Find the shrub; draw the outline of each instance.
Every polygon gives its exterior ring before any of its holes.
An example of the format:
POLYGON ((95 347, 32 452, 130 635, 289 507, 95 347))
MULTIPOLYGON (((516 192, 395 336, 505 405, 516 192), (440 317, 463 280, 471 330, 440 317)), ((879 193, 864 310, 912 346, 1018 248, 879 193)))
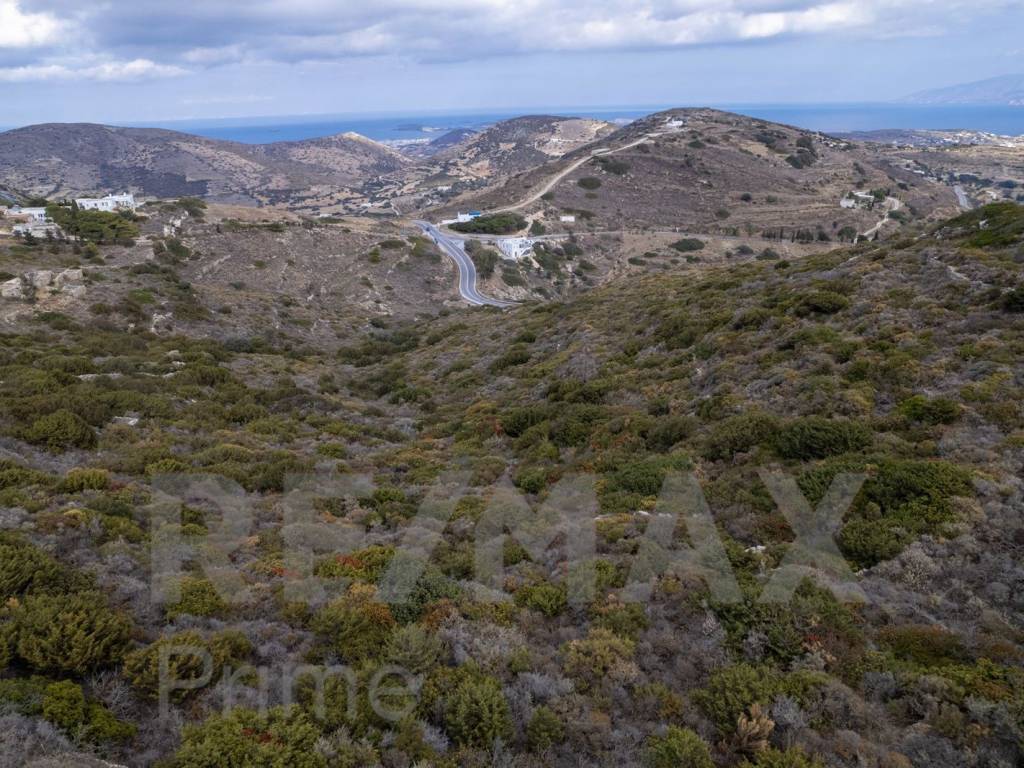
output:
POLYGON ((618 636, 609 630, 602 628, 592 628, 586 638, 572 641, 563 646, 564 666, 566 673, 579 681, 584 689, 597 684, 608 677, 610 673, 624 669, 632 661, 635 645, 633 641, 618 636))
POLYGON ((600 179, 595 177, 583 177, 578 180, 577 183, 580 187, 586 190, 595 190, 601 187, 602 183, 600 179))
POLYGON ((111 478, 108 472, 102 469, 77 468, 71 470, 60 483, 59 490, 66 493, 74 493, 89 490, 107 490, 111 484, 111 478))
POLYGON ((925 667, 962 663, 969 660, 969 654, 957 635, 938 626, 924 625, 904 625, 906 626, 886 627, 879 632, 879 643, 888 649, 898 658, 925 667))
POLYGON ((67 410, 59 410, 35 420, 25 434, 26 440, 31 443, 45 446, 49 451, 62 452, 71 448, 91 449, 95 447, 97 439, 92 427, 78 415, 67 410))
POLYGON ((728 418, 716 425, 704 442, 702 453, 704 457, 710 460, 730 459, 737 453, 746 452, 755 446, 767 442, 777 430, 778 422, 776 418, 768 414, 757 412, 750 412, 728 418))
POLYGON ((848 307, 850 303, 847 297, 835 291, 822 290, 812 292, 802 297, 796 305, 795 310, 798 316, 804 317, 814 314, 822 314, 827 315, 834 314, 848 307))
POLYGON ((443 647, 442 642, 429 630, 418 624, 410 624, 397 630, 391 637, 386 648, 385 657, 388 662, 408 670, 414 674, 424 674, 434 667, 440 658, 443 647))
POLYGON ((522 586, 515 592, 515 600, 517 604, 539 612, 549 617, 553 617, 563 612, 567 606, 567 590, 564 584, 543 583, 522 586))
POLYGON ((13 612, 16 636, 16 654, 25 662, 35 669, 46 672, 82 674, 118 661, 130 637, 132 626, 130 621, 124 614, 111 610, 101 596, 93 593, 68 595, 36 595, 27 597, 13 612))
POLYGON ((688 253, 703 250, 705 247, 705 242, 696 238, 685 238, 671 244, 672 248, 681 253, 688 253))
MULTIPOLYGON (((252 645, 240 632, 228 630, 216 634, 207 639, 197 631, 190 630, 161 638, 149 645, 126 654, 124 662, 124 672, 129 681, 145 695, 155 698, 159 695, 161 655, 165 658, 167 675, 170 680, 184 683, 201 680, 205 674, 207 654, 211 663, 210 685, 215 684, 227 666, 239 666, 252 652, 252 645)), ((183 687, 174 690, 172 694, 177 701, 199 692, 199 688, 187 689, 183 687)))
POLYGON ((930 399, 922 395, 916 395, 900 403, 898 410, 901 416, 910 421, 933 425, 954 423, 960 416, 961 410, 959 404, 947 398, 941 397, 930 399))
POLYGON ((195 577, 188 577, 183 579, 180 585, 180 596, 177 602, 165 606, 165 612, 168 618, 175 618, 182 615, 188 615, 202 617, 211 617, 223 615, 228 606, 218 593, 214 584, 207 579, 195 577))
POLYGON ((73 732, 83 725, 86 719, 87 708, 85 695, 80 685, 70 681, 59 681, 46 686, 42 701, 42 715, 45 719, 67 731, 73 732))
POLYGON ((224 768, 228 766, 243 768, 326 768, 327 761, 315 748, 321 732, 299 708, 274 708, 263 714, 252 710, 239 708, 224 714, 214 715, 199 725, 188 726, 183 730, 182 744, 174 759, 174 768, 224 768))
POLYGON ((463 233, 500 235, 518 232, 526 227, 526 219, 515 212, 483 215, 466 222, 452 224, 451 229, 463 233))
POLYGON ((776 696, 785 695, 802 702, 811 691, 823 682, 825 677, 819 674, 803 671, 785 674, 768 667, 757 667, 744 663, 718 670, 712 674, 706 687, 693 693, 692 700, 723 733, 731 733, 736 729, 738 718, 753 704, 769 705, 776 696))
POLYGON ((651 768, 714 768, 708 745, 693 730, 670 726, 664 736, 653 736, 649 738, 644 751, 644 763, 651 768))
POLYGON ((34 546, 11 536, 0 537, 0 602, 26 594, 44 593, 59 594, 86 590, 92 586, 92 580, 85 575, 66 567, 48 554, 34 546))
POLYGON ((662 417, 646 432, 645 439, 648 447, 655 451, 666 452, 678 443, 691 436, 698 426, 697 421, 692 417, 680 415, 662 417))
POLYGON ((527 742, 530 748, 535 751, 542 751, 563 740, 565 735, 565 728, 562 721, 555 712, 548 707, 542 705, 535 709, 526 727, 527 742))
POLYGON ((944 461, 917 461, 880 456, 862 458, 833 458, 803 474, 797 483, 812 505, 821 499, 838 472, 871 472, 846 517, 846 522, 838 537, 840 548, 852 560, 863 567, 869 567, 898 553, 914 536, 926 533, 941 533, 955 518, 955 509, 950 501, 953 497, 970 495, 972 491, 970 471, 944 461))
POLYGON ((375 588, 365 585, 353 585, 346 595, 325 606, 313 619, 312 628, 320 635, 347 661, 358 662, 381 654, 388 643, 396 623, 389 606, 374 600, 375 588))
POLYGON ((489 749, 497 738, 507 742, 513 733, 510 708, 502 692, 500 683, 492 677, 480 674, 465 676, 446 701, 444 719, 446 733, 459 745, 489 749))
POLYGON ((873 432, 868 427, 853 421, 820 417, 808 417, 791 421, 783 425, 772 438, 773 447, 783 458, 799 460, 819 459, 863 449, 869 446, 873 439, 873 432))
POLYGON ((1018 287, 1004 294, 1001 300, 1001 306, 1003 310, 1009 313, 1024 313, 1024 287, 1018 287))

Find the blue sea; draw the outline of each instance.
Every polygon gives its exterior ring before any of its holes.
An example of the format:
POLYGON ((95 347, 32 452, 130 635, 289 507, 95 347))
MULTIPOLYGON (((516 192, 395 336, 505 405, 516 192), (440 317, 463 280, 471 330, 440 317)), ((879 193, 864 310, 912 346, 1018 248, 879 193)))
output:
MULTIPOLYGON (((667 105, 649 105, 640 107, 557 108, 553 107, 472 113, 388 115, 335 115, 247 118, 146 123, 147 126, 168 128, 213 138, 255 144, 308 139, 352 131, 379 141, 398 141, 436 138, 448 131, 459 128, 480 129, 499 121, 527 114, 552 114, 588 117, 623 123, 671 107, 667 105)), ((960 106, 927 106, 884 104, 723 104, 716 107, 763 119, 831 133, 888 129, 969 129, 1008 135, 1024 135, 1024 107, 960 106)))

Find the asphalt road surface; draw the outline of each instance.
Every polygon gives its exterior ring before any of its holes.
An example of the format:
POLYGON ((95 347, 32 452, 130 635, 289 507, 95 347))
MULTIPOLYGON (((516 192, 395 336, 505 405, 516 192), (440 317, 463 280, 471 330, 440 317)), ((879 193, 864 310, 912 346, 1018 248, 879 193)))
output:
POLYGON ((506 301, 490 298, 479 292, 477 288, 477 274, 475 266, 472 260, 465 252, 462 246, 462 242, 441 232, 438 228, 426 221, 415 222, 436 245, 455 262, 459 273, 459 292, 461 297, 469 303, 478 306, 490 306, 504 308, 515 306, 515 302, 506 301))

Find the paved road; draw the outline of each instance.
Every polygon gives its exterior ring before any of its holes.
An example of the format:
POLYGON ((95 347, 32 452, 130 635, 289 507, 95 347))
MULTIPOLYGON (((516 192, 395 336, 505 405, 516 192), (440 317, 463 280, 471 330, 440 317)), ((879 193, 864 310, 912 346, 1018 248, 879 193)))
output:
POLYGON ((432 239, 439 248, 455 262, 459 273, 459 291, 462 298, 469 303, 478 306, 492 306, 502 308, 515 306, 515 302, 494 299, 481 294, 477 288, 477 275, 475 266, 472 260, 465 252, 462 246, 462 241, 441 232, 438 228, 426 221, 413 222, 422 229, 426 235, 432 239))
POLYGON ((956 195, 959 204, 962 209, 968 211, 973 209, 973 205, 962 186, 960 185, 954 185, 953 190, 956 195))

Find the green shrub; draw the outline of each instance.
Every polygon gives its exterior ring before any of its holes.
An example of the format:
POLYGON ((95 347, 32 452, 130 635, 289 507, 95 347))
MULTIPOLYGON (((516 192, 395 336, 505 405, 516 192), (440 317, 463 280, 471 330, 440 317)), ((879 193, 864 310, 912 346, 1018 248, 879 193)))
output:
POLYGON ((131 635, 132 624, 124 614, 111 610, 101 596, 91 593, 68 595, 35 595, 27 597, 13 612, 16 636, 16 654, 26 663, 35 669, 43 672, 81 674, 109 665, 119 660, 131 635))
POLYGON ((681 253, 687 253, 699 251, 704 249, 706 245, 705 242, 696 238, 685 238, 671 244, 672 248, 681 253))
POLYGON ((92 586, 92 580, 87 576, 65 566, 48 554, 34 546, 10 535, 0 537, 0 602, 26 594, 44 593, 59 594, 86 590, 92 586))
POLYGON ((847 297, 837 292, 826 290, 812 292, 802 297, 795 306, 796 314, 802 317, 817 314, 832 315, 848 307, 850 303, 847 297))
POLYGON ((510 708, 502 692, 500 683, 492 677, 478 674, 464 677, 445 702, 444 721, 446 733, 459 745, 490 749, 497 738, 507 742, 513 733, 510 708))
POLYGON ((337 555, 332 558, 318 563, 314 569, 315 575, 324 578, 343 578, 370 583, 376 583, 390 564, 395 552, 394 547, 378 545, 371 546, 343 555, 337 555))
POLYGON ((35 420, 25 434, 26 440, 31 443, 45 446, 49 451, 60 452, 73 448, 90 449, 95 447, 97 439, 92 427, 78 415, 66 410, 59 410, 35 420))
POLYGON ((899 414, 910 421, 931 425, 950 424, 954 422, 960 417, 961 407, 955 402, 947 398, 941 397, 930 399, 922 395, 916 395, 900 403, 898 410, 899 414))
MULTIPOLYGON (((210 685, 215 684, 227 666, 238 667, 252 654, 252 644, 239 632, 228 629, 206 638, 199 631, 189 630, 161 638, 147 646, 128 653, 124 661, 124 672, 129 681, 145 695, 155 698, 159 695, 161 655, 165 658, 168 680, 184 683, 201 680, 206 670, 206 653, 212 663, 210 685)), ((198 693, 200 689, 176 688, 172 694, 178 701, 198 693)))
POLYGON ((519 605, 539 612, 549 617, 553 617, 563 612, 567 606, 567 587, 563 584, 553 584, 546 582, 522 586, 515 592, 515 602, 519 605))
POLYGON ((500 213, 483 215, 466 222, 452 224, 451 229, 463 233, 500 235, 518 232, 526 227, 526 219, 517 213, 500 213))
POLYGON ((224 714, 213 715, 199 725, 187 726, 183 731, 181 747, 175 755, 173 765, 178 768, 326 768, 327 761, 315 748, 321 732, 300 709, 293 707, 288 709, 276 708, 262 714, 252 710, 239 708, 224 714))
POLYGON ((388 662, 408 670, 414 674, 424 674, 433 668, 441 657, 443 644, 432 632, 418 624, 410 624, 398 629, 389 639, 384 656, 388 662))
POLYGON ((757 667, 744 663, 717 670, 712 674, 706 687, 693 693, 692 700, 723 733, 731 733, 736 729, 738 718, 753 704, 769 705, 776 696, 785 695, 800 701, 805 701, 808 694, 826 679, 824 675, 803 671, 785 674, 768 667, 757 667))
POLYGON ((168 618, 175 618, 182 615, 188 615, 202 617, 210 617, 221 616, 226 612, 228 605, 219 594, 213 583, 207 579, 195 577, 185 577, 180 584, 180 596, 176 602, 165 606, 165 612, 168 618))
POLYGON ((586 190, 595 190, 601 187, 602 183, 600 179, 595 177, 583 177, 578 180, 577 183, 580 187, 586 190))
POLYGON ((803 460, 818 459, 860 450, 869 446, 873 440, 873 433, 871 429, 857 422, 841 419, 830 419, 822 417, 807 417, 787 422, 776 432, 772 439, 773 446, 780 456, 787 459, 803 460))
POLYGON ((824 495, 836 474, 840 472, 866 472, 869 476, 846 516, 846 522, 838 537, 839 545, 844 554, 862 567, 869 567, 894 556, 914 537, 927 533, 942 533, 956 518, 952 497, 972 495, 971 472, 948 462, 899 459, 883 456, 861 458, 832 458, 805 473, 797 480, 801 490, 812 504, 816 504, 824 495))
POLYGON ((692 417, 681 415, 660 417, 652 427, 645 433, 645 439, 648 447, 652 450, 663 452, 667 452, 674 446, 692 435, 698 426, 698 422, 692 417))
POLYGON ((110 474, 106 470, 91 468, 77 468, 69 471, 60 484, 59 490, 65 493, 75 493, 90 490, 107 490, 111 484, 110 474))
POLYGON ((41 677, 17 678, 0 681, 0 703, 3 709, 31 717, 41 717, 66 731, 72 739, 101 743, 115 742, 120 743, 128 742, 134 737, 136 730, 134 725, 120 721, 98 702, 88 701, 80 685, 72 681, 51 682, 41 677))
POLYGON ((312 628, 329 643, 331 647, 347 661, 356 662, 380 655, 384 650, 394 630, 396 622, 388 606, 373 599, 376 590, 364 585, 354 585, 346 595, 330 603, 319 611, 312 621, 312 628))
POLYGON ((693 730, 670 726, 664 736, 653 736, 648 739, 644 752, 644 764, 650 768, 714 768, 708 745, 693 730))
POLYGON ((735 454, 748 451, 755 446, 765 443, 775 434, 778 428, 778 420, 771 415, 758 412, 750 412, 727 418, 715 426, 704 442, 702 449, 703 456, 710 460, 718 460, 731 459, 735 454))
POLYGON ((897 658, 924 667, 932 667, 969 661, 969 654, 958 636, 938 626, 926 625, 906 625, 881 628, 878 637, 880 644, 891 651, 897 658))
POLYGON ((46 686, 42 702, 42 714, 45 719, 63 729, 72 733, 85 723, 87 713, 86 698, 80 685, 70 681, 59 681, 46 686))
POLYGON ((565 735, 565 728, 562 721, 555 712, 548 707, 543 705, 536 708, 526 726, 526 732, 527 742, 531 750, 540 752, 563 740, 565 735))
POLYGON ((635 646, 633 641, 623 638, 604 628, 592 628, 585 638, 572 641, 563 646, 564 668, 567 674, 579 681, 584 689, 597 684, 606 679, 613 670, 620 669, 632 662, 635 646))

